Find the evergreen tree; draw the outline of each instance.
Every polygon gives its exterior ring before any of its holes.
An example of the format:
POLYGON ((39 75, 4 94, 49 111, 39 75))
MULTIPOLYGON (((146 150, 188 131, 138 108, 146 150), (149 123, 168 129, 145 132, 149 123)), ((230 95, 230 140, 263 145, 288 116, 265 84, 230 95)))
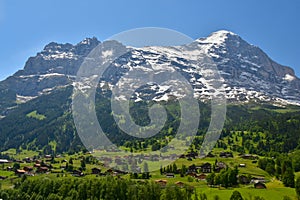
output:
POLYGON ((295 185, 295 189, 297 194, 298 199, 300 199, 300 177, 297 177, 295 185))
POLYGON ((290 187, 294 188, 295 186, 295 176, 293 171, 292 168, 287 168, 284 173, 282 177, 282 181, 283 183, 286 187, 290 187))
POLYGON ((211 172, 208 176, 207 174, 206 180, 208 185, 215 185, 215 173, 213 172, 212 174, 211 172))
POLYGON ((207 195, 205 193, 201 193, 200 196, 200 200, 207 200, 207 195))
POLYGON ((81 169, 84 171, 86 168, 86 164, 85 159, 84 157, 81 161, 81 169))
POLYGON ((148 163, 146 162, 144 162, 143 168, 144 172, 149 172, 149 170, 148 163))
POLYGON ((230 200, 243 200, 243 198, 240 192, 235 190, 232 194, 230 198, 230 200))
POLYGON ((276 171, 274 163, 268 162, 266 166, 266 167, 265 171, 269 173, 270 175, 274 175, 276 171))

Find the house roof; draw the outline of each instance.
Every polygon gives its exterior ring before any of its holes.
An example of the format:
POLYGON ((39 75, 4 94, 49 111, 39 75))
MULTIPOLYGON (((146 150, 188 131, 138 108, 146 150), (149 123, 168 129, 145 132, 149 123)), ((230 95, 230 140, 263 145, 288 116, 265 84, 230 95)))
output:
POLYGON ((227 165, 223 162, 218 162, 215 164, 219 167, 226 167, 227 165))
POLYGON ((158 179, 160 180, 155 180, 155 182, 163 183, 167 183, 167 180, 158 179))
POLYGON ((266 185, 265 184, 261 182, 258 182, 254 184, 254 187, 261 186, 265 188, 266 188, 266 185))
POLYGON ((40 169, 44 170, 48 170, 50 168, 46 167, 40 167, 40 169))
POLYGON ((200 167, 211 167, 211 164, 209 163, 205 163, 200 167))

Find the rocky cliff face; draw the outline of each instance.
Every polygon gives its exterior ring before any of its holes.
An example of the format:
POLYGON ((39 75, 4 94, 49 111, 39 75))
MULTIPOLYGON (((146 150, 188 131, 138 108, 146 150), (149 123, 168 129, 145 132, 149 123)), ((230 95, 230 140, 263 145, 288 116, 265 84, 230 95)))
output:
POLYGON ((56 88, 62 87, 72 83, 79 67, 84 59, 92 49, 96 47, 100 42, 95 38, 88 38, 75 45, 69 44, 59 44, 53 42, 45 46, 42 52, 37 53, 37 55, 28 59, 23 70, 20 70, 0 83, 0 110, 2 110, 2 114, 6 112, 9 107, 15 106, 19 103, 25 102, 43 94, 50 92, 56 88))
POLYGON ((7 85, 8 89, 16 92, 16 94, 23 96, 37 96, 51 90, 56 87, 63 86, 71 83, 75 76, 79 67, 83 60, 93 48, 97 46, 100 42, 95 38, 88 38, 75 45, 69 44, 58 44, 53 42, 45 46, 42 52, 38 53, 35 57, 30 57, 26 63, 24 69, 17 72, 12 76, 7 79, 1 83, 7 85))
MULTIPOLYGON (((208 82, 203 78, 204 66, 197 66, 191 61, 193 53, 198 52, 204 54, 213 60, 218 68, 220 74, 224 80, 224 86, 228 100, 237 102, 260 101, 270 101, 278 103, 300 103, 300 80, 295 75, 293 69, 279 64, 270 59, 262 50, 255 46, 249 44, 236 34, 228 31, 218 31, 205 38, 201 38, 194 41, 190 46, 194 48, 192 52, 190 48, 184 47, 155 47, 131 48, 130 52, 114 62, 107 72, 105 81, 109 84, 114 84, 124 73, 138 68, 142 70, 152 66, 162 71, 171 71, 175 69, 181 73, 188 80, 195 90, 195 98, 204 99, 209 97, 211 89, 208 82)), ((88 38, 75 45, 69 44, 58 44, 53 42, 47 45, 43 50, 35 56, 28 59, 24 68, 0 83, 0 107, 2 115, 6 113, 8 108, 42 95, 51 92, 57 88, 73 84, 77 72, 81 64, 90 51, 101 43, 95 38, 88 38)), ((171 93, 168 86, 151 85, 147 88, 140 88, 137 92, 137 97, 142 92, 150 94, 151 98, 158 101, 163 100, 168 100, 169 95, 176 95, 171 93)))
POLYGON ((300 92, 299 94, 300 84, 300 80, 296 77, 293 69, 289 67, 283 66, 270 59, 260 48, 249 44, 237 35, 231 32, 225 31, 220 31, 210 35, 208 38, 198 39, 197 41, 200 47, 205 49, 207 54, 211 56, 218 66, 220 72, 226 81, 228 98, 233 99, 237 97, 235 95, 231 96, 232 92, 238 92, 247 99, 253 95, 266 96, 265 98, 269 97, 280 98, 294 102, 299 102, 300 92))

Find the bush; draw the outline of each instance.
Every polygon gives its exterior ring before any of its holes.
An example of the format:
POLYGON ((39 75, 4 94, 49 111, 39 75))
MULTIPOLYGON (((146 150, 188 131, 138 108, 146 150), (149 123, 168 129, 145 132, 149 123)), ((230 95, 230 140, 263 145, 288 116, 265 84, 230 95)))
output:
POLYGON ((283 200, 291 200, 293 199, 287 196, 284 196, 283 200))
POLYGON ((220 197, 217 195, 215 195, 214 198, 214 200, 220 200, 220 197))
POLYGON ((193 178, 190 176, 189 175, 187 179, 188 181, 189 182, 193 182, 193 178))
POLYGON ((264 198, 259 196, 256 196, 255 195, 254 200, 266 200, 264 198))

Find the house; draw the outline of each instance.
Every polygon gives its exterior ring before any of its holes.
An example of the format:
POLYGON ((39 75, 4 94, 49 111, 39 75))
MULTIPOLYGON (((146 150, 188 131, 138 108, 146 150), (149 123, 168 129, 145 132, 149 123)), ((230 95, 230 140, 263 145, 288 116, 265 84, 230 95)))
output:
POLYGON ((78 177, 84 176, 84 173, 78 170, 73 170, 73 171, 72 175, 78 177))
POLYGON ((100 174, 101 173, 101 169, 96 168, 92 168, 92 174, 100 174))
POLYGON ((46 167, 50 169, 52 168, 52 165, 50 164, 45 163, 41 163, 41 167, 46 167))
POLYGON ((194 164, 190 166, 189 165, 187 172, 190 173, 194 172, 195 174, 197 172, 197 168, 195 164, 194 164))
POLYGON ((195 177, 196 179, 201 180, 206 180, 207 175, 203 173, 199 175, 196 175, 195 177))
POLYGON ((174 178, 175 177, 174 173, 167 173, 166 176, 168 178, 174 178))
POLYGON ((196 177, 197 173, 196 175, 196 172, 186 172, 186 174, 187 176, 196 177))
POLYGON ((184 183, 180 181, 176 181, 178 182, 175 182, 175 186, 176 185, 181 188, 184 187, 184 183))
POLYGON ((37 173, 45 173, 49 171, 49 168, 47 167, 40 167, 37 169, 37 173))
POLYGON ((37 164, 41 164, 43 162, 40 160, 35 160, 36 165, 37 164))
POLYGON ((266 181, 264 177, 253 177, 251 181, 251 183, 259 183, 257 182, 265 183, 266 181))
POLYGON ((126 163, 120 158, 117 158, 116 157, 115 162, 117 165, 122 165, 126 163))
POLYGON ((215 157, 215 155, 210 152, 205 156, 211 158, 215 157))
POLYGON ((21 170, 19 169, 15 171, 15 174, 20 177, 21 175, 22 177, 25 173, 25 170, 21 170))
POLYGON ((25 166, 23 169, 24 171, 29 172, 33 171, 33 167, 29 166, 25 166))
POLYGON ((204 163, 201 167, 202 173, 211 173, 212 169, 212 165, 209 163, 204 163))
POLYGON ((267 188, 265 184, 261 182, 258 182, 254 184, 254 188, 259 189, 266 189, 267 188))
POLYGON ((47 159, 51 159, 53 157, 50 155, 45 155, 44 157, 47 159))
POLYGON ((194 151, 190 152, 187 154, 186 153, 186 157, 189 157, 195 159, 198 155, 198 153, 196 152, 192 152, 194 151))
POLYGON ((113 174, 113 168, 112 170, 111 168, 107 170, 106 173, 107 174, 113 174))
POLYGON ((27 163, 30 163, 34 160, 31 158, 27 157, 22 160, 27 163))
POLYGON ((251 180, 246 176, 244 175, 240 175, 239 177, 238 175, 238 180, 240 184, 249 184, 251 180))
POLYGON ((9 166, 5 169, 7 169, 7 171, 13 171, 14 170, 13 167, 9 166))
MULTIPOLYGON (((112 170, 114 171, 113 174, 116 175, 123 175, 127 174, 127 172, 120 170, 116 169, 112 170)), ((139 168, 139 170, 140 170, 140 169, 139 168)))
POLYGON ((241 155, 241 158, 246 159, 254 160, 259 158, 257 157, 259 156, 257 156, 250 154, 245 154, 241 155))
POLYGON ((0 159, 0 164, 5 164, 10 162, 6 159, 0 159))
POLYGON ((159 161, 160 159, 159 155, 155 155, 157 154, 153 155, 152 156, 151 160, 154 161, 159 161))
POLYGON ((40 165, 42 164, 36 163, 35 162, 34 167, 38 168, 42 166, 40 165))
POLYGON ((240 163, 238 167, 245 168, 246 166, 246 164, 242 163, 241 164, 240 163))
POLYGON ((233 157, 233 156, 232 152, 221 152, 219 155, 220 157, 225 158, 233 157))
POLYGON ((106 172, 106 174, 112 175, 115 176, 124 175, 128 173, 121 170, 115 169, 110 168, 112 169, 108 169, 106 172))
POLYGON ((159 184, 160 186, 165 187, 167 184, 167 180, 158 179, 160 180, 155 180, 155 183, 159 184))
POLYGON ((219 172, 223 169, 226 169, 227 167, 227 165, 223 162, 216 162, 215 167, 215 172, 219 172))

